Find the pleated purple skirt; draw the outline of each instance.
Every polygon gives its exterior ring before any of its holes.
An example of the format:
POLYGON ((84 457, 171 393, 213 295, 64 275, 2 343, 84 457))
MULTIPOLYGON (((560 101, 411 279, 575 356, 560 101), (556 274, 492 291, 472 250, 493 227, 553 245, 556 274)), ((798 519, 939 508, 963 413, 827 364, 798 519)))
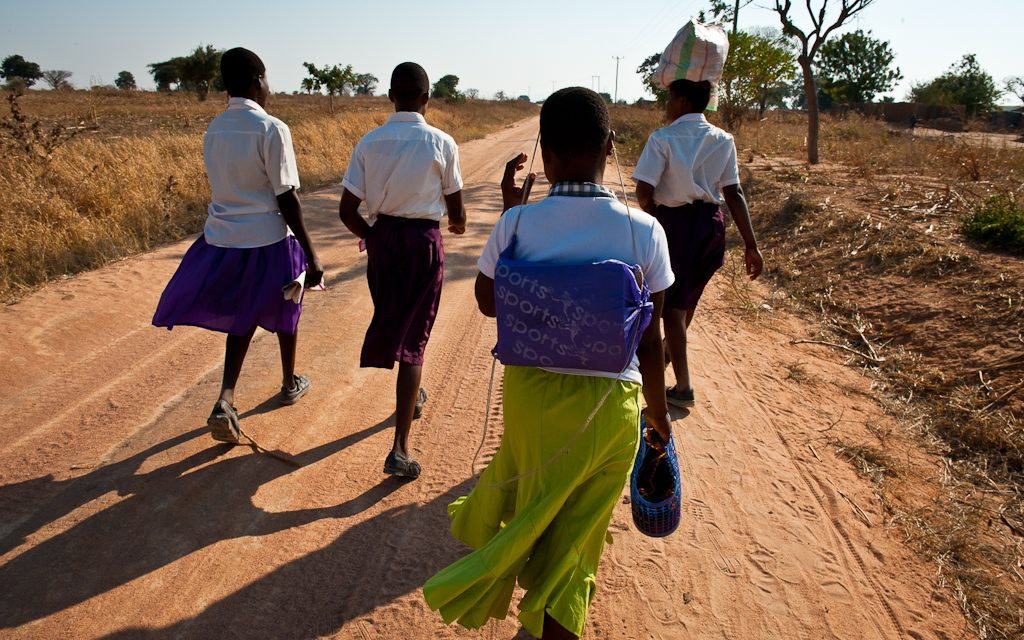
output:
POLYGON ((180 325, 194 326, 235 335, 245 335, 258 325, 269 332, 292 334, 296 332, 302 305, 284 299, 282 288, 305 270, 306 260, 304 252, 296 239, 291 236, 271 245, 249 249, 216 247, 208 244, 201 234, 186 253, 161 296, 153 320, 155 326, 171 328, 180 325))

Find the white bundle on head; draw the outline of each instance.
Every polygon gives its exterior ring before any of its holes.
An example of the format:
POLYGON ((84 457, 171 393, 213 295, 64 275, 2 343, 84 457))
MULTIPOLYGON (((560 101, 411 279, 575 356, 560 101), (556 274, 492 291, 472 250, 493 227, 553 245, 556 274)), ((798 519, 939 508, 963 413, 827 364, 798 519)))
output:
POLYGON ((679 30, 661 56, 658 67, 654 75, 654 80, 660 87, 667 88, 675 80, 683 79, 696 82, 707 81, 712 85, 711 99, 707 108, 712 111, 717 110, 717 86, 722 76, 729 47, 728 35, 721 26, 702 24, 691 19, 679 30))

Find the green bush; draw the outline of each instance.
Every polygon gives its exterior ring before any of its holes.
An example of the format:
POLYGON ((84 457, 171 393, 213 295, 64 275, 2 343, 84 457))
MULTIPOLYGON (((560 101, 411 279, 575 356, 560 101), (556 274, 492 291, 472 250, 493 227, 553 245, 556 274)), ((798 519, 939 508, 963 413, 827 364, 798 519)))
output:
POLYGON ((965 223, 964 232, 967 237, 993 247, 1007 250, 1024 255, 1024 209, 1016 203, 1012 196, 1002 195, 988 198, 965 223))

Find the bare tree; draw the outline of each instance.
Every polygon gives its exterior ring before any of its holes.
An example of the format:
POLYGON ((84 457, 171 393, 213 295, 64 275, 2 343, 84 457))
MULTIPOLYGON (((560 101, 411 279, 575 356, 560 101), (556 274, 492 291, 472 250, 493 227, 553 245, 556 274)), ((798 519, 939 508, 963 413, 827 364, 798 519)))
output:
POLYGON ((792 0, 776 0, 774 9, 779 16, 784 35, 795 39, 799 42, 797 61, 802 71, 808 114, 808 129, 807 144, 808 162, 816 165, 819 161, 818 145, 819 133, 819 110, 816 87, 812 67, 815 56, 820 48, 831 34, 856 14, 872 4, 875 0, 838 0, 839 13, 831 23, 827 20, 830 0, 820 0, 820 8, 815 12, 812 0, 804 0, 812 28, 802 29, 795 25, 792 12, 792 0))
POLYGON ((69 81, 72 75, 72 71, 62 70, 46 70, 42 72, 42 79, 54 90, 65 90, 73 88, 69 81))
POLYGON ((1014 95, 1024 103, 1024 76, 1008 77, 1004 82, 1004 87, 1005 92, 1010 93, 1014 95))

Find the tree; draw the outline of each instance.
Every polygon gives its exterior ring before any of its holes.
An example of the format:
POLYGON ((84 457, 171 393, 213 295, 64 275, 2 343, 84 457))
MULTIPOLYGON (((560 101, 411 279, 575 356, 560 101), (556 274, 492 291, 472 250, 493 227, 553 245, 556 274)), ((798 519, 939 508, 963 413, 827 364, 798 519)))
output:
POLYGON ((459 79, 456 75, 449 74, 442 77, 433 84, 431 95, 432 98, 437 98, 444 99, 448 101, 458 101, 465 98, 458 90, 457 87, 459 79))
POLYGON ((820 89, 838 103, 851 104, 861 104, 872 101, 876 95, 890 91, 903 77, 898 67, 892 67, 894 55, 888 43, 871 37, 871 33, 857 30, 825 44, 821 47, 815 69, 820 81, 820 89))
POLYGON ((187 56, 178 56, 162 62, 147 64, 158 91, 170 91, 173 84, 177 90, 194 91, 200 101, 205 100, 210 90, 223 90, 223 82, 220 76, 219 66, 223 51, 214 49, 211 45, 199 46, 187 56))
POLYGON ((774 10, 778 14, 784 35, 796 40, 799 46, 797 60, 802 72, 808 115, 808 129, 807 144, 808 162, 816 165, 819 161, 818 143, 819 135, 819 108, 813 66, 815 56, 831 34, 855 15, 872 4, 875 0, 839 0, 839 14, 829 23, 828 16, 829 0, 819 0, 821 6, 816 12, 813 8, 813 0, 806 0, 806 7, 811 26, 805 30, 796 25, 792 13, 792 0, 775 0, 774 10))
POLYGON ((20 55, 15 54, 7 57, 0 64, 0 76, 6 79, 10 83, 16 78, 20 78, 25 87, 30 87, 39 79, 43 77, 43 73, 38 64, 26 60, 20 55))
POLYGON ((654 80, 654 75, 660 62, 661 54, 656 52, 644 60, 639 66, 636 71, 640 76, 645 87, 655 98, 658 105, 663 105, 666 103, 668 94, 667 90, 659 86, 654 80))
POLYGON ((740 9, 750 4, 753 0, 731 0, 731 7, 729 1, 723 0, 710 0, 710 10, 712 19, 719 20, 732 23, 732 34, 738 33, 738 17, 740 9))
MULTIPOLYGON (((607 92, 601 92, 597 95, 599 95, 604 99, 607 104, 611 104, 613 99, 612 95, 607 92)), ((523 99, 523 96, 520 96, 520 99, 523 99)), ((528 101, 528 96, 527 99, 528 101)))
MULTIPOLYGON (((331 113, 334 114, 334 95, 344 95, 347 87, 352 87, 356 85, 357 77, 351 65, 342 66, 338 65, 318 67, 312 63, 304 62, 303 65, 309 74, 302 82, 303 88, 311 93, 315 92, 319 93, 322 89, 326 91, 330 98, 331 113)), ((377 78, 373 78, 375 84, 377 78)))
POLYGON ((974 54, 966 54, 945 73, 929 82, 915 85, 911 88, 911 100, 931 104, 957 105, 964 106, 966 117, 974 117, 985 114, 992 109, 1002 92, 991 76, 981 68, 974 54))
POLYGON ((729 35, 730 48, 718 89, 720 93, 720 109, 728 129, 738 128, 743 114, 749 109, 758 107, 760 118, 770 102, 780 103, 788 85, 796 78, 797 70, 793 53, 780 33, 772 30, 752 33, 741 31, 729 35))
POLYGON ((498 90, 495 94, 494 99, 497 101, 505 101, 509 99, 506 93, 502 90, 498 90))
POLYGON ((1013 94, 1024 103, 1024 76, 1008 77, 1004 82, 1004 88, 1005 92, 1013 94))
POLYGON ((73 88, 68 80, 72 75, 72 71, 62 70, 47 70, 42 72, 42 78, 53 90, 67 90, 73 88))
POLYGON ((356 95, 361 95, 372 96, 377 88, 378 78, 372 74, 368 73, 361 73, 354 76, 354 91, 356 95))
POLYGON ((474 88, 469 88, 464 93, 465 97, 471 100, 475 100, 479 98, 479 90, 474 88))
POLYGON ((138 88, 133 74, 126 70, 122 70, 118 75, 114 82, 117 88, 123 90, 135 90, 138 88))

